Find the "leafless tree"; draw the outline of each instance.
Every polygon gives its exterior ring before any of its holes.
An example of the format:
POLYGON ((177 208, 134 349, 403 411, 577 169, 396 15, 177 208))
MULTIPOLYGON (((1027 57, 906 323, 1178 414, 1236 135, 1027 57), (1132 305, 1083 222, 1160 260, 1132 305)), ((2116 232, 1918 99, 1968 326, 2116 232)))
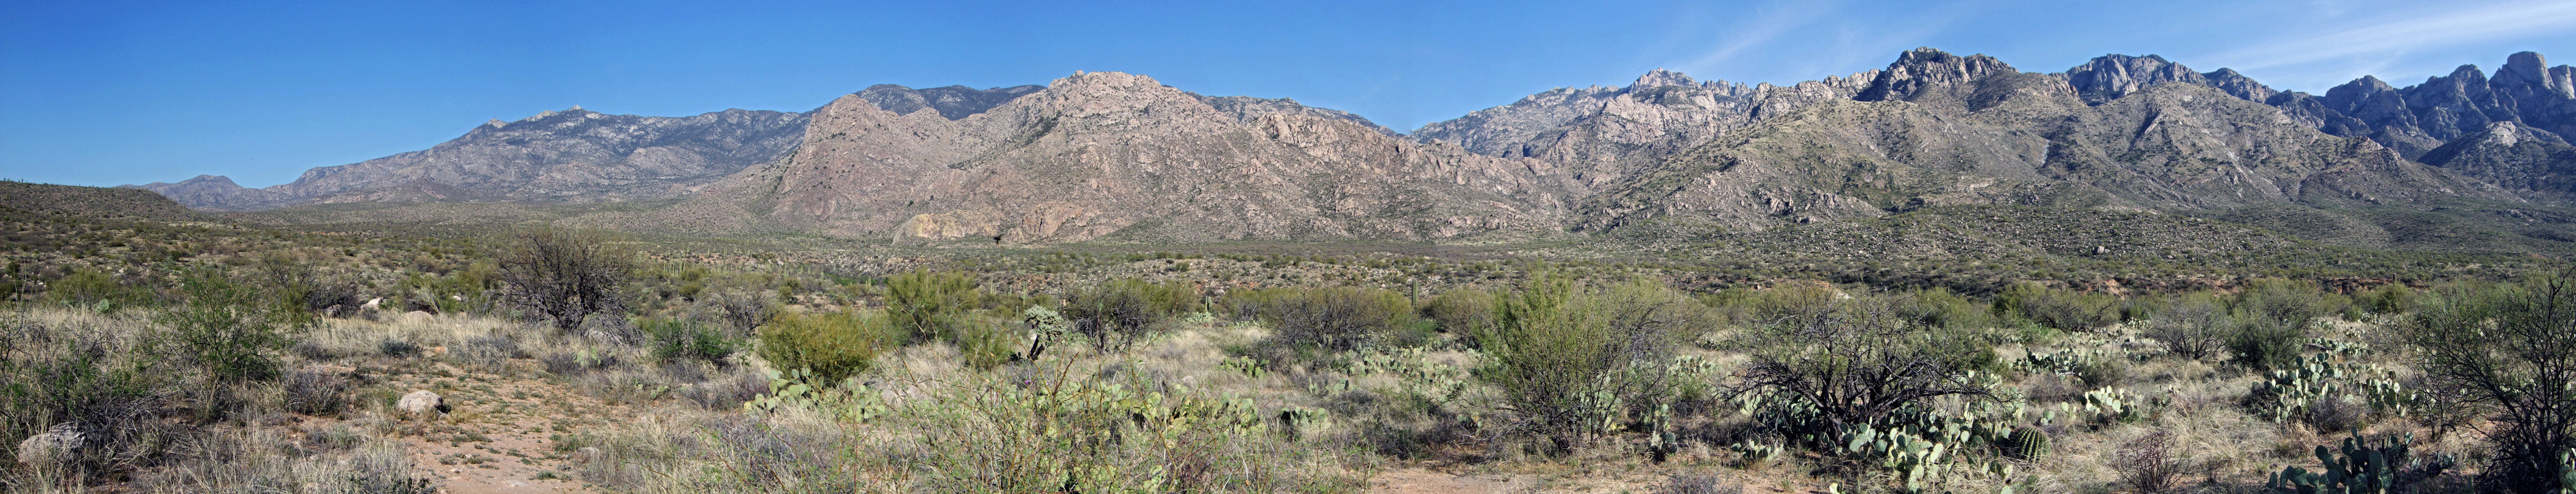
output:
POLYGON ((617 290, 627 279, 633 268, 631 253, 612 245, 599 235, 551 228, 525 230, 512 236, 518 241, 500 256, 501 278, 505 283, 505 297, 537 317, 549 320, 558 328, 568 331, 577 328, 592 315, 624 309, 617 290))
POLYGON ((2425 358, 2423 369, 2447 387, 2460 389, 2461 404, 2482 411, 2495 420, 2484 432, 2498 450, 2485 472, 2493 485, 2508 492, 2553 492, 2569 486, 2559 485, 2563 448, 2576 441, 2576 272, 2539 276, 2516 287, 2480 288, 2454 286, 2437 291, 2410 321, 2407 337, 2425 358))
POLYGON ((1909 323, 1896 315, 1888 303, 1871 297, 1798 306, 1770 317, 1771 323, 1750 335, 1753 360, 1735 377, 1734 392, 1777 391, 1814 405, 1829 429, 1849 424, 1870 424, 1907 406, 1944 396, 1961 395, 1981 398, 1989 395, 1985 387, 1970 378, 1971 360, 1978 351, 1968 337, 1909 323))

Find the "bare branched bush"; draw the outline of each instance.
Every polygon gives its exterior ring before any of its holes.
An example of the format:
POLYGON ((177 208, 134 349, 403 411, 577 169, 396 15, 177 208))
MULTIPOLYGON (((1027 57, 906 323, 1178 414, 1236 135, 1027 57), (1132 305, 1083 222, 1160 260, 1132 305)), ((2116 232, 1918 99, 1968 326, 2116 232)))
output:
POLYGON ((2560 452, 2576 441, 2576 272, 2537 276, 2517 286, 2456 285, 2434 290, 2407 325, 2407 340, 2423 354, 2423 370, 2443 386, 2460 389, 2458 404, 2495 421, 2486 434, 2496 449, 2484 471, 2485 483, 2505 492, 2550 492, 2569 487, 2560 483, 2560 473, 2569 468, 2560 452))
POLYGON ((2161 343, 2172 353, 2193 360, 2202 360, 2212 356, 2221 349, 2228 332, 2235 324, 2220 300, 2206 293, 2195 293, 2157 312, 2144 326, 2144 335, 2161 343))
POLYGON ((2124 443, 2114 452, 2113 465, 2120 473, 2120 479, 2141 493, 2158 493, 2167 492, 2179 486, 2178 481, 2184 467, 2181 460, 2174 455, 2172 434, 2166 431, 2158 430, 2124 443))
POLYGON ((1185 307, 1195 294, 1185 295, 1183 287, 1150 283, 1142 280, 1128 279, 1099 284, 1069 292, 1059 313, 1071 324, 1074 333, 1092 342, 1096 350, 1104 352, 1119 352, 1151 336, 1161 322, 1185 307))
POLYGON ((315 370, 298 370, 288 373, 281 381, 283 408, 289 412, 315 416, 337 416, 347 409, 350 403, 350 395, 355 382, 347 376, 339 373, 315 370))
POLYGON ((634 262, 630 253, 612 245, 600 235, 549 228, 541 228, 516 234, 517 243, 501 254, 500 277, 505 286, 504 297, 533 316, 550 322, 558 329, 568 331, 579 328, 594 314, 624 310, 618 291, 632 271, 634 262))
POLYGON ((1713 472, 1698 472, 1672 475, 1652 491, 1655 494, 1741 494, 1744 490, 1743 485, 1726 483, 1723 476, 1713 472))
POLYGON ((1814 407, 1824 422, 1819 430, 1836 430, 1847 425, 1871 425, 1894 412, 1944 396, 1965 396, 1976 400, 1988 396, 1988 388, 1970 378, 1971 370, 1992 357, 1991 350, 1968 335, 1916 324, 1899 317, 1889 302, 1871 296, 1841 300, 1827 299, 1763 310, 1758 316, 1771 322, 1748 333, 1744 343, 1753 359, 1738 373, 1732 386, 1736 392, 1777 391, 1814 407))
POLYGON ((1236 304, 1249 304, 1259 319, 1275 331, 1277 341, 1287 345, 1330 352, 1349 351, 1394 333, 1398 327, 1410 320, 1411 308, 1403 296, 1391 291, 1353 287, 1328 287, 1307 289, 1287 288, 1240 292, 1235 298, 1236 304))

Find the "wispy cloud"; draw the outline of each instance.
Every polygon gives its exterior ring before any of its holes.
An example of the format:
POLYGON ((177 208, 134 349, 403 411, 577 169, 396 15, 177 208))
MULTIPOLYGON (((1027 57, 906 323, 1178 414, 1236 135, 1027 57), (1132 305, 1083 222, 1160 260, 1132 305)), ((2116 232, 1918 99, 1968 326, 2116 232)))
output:
POLYGON ((1798 32, 1819 20, 1835 15, 1842 10, 1843 0, 1832 0, 1808 2, 1790 0, 1773 2, 1760 8, 1756 16, 1743 21, 1720 37, 1716 47, 1688 61, 1677 64, 1673 67, 1688 72, 1706 72, 1719 67, 1749 50, 1767 45, 1785 36, 1798 32))
POLYGON ((2241 70, 2256 70, 2297 65, 2366 55, 2384 57, 2390 53, 2432 48, 2512 37, 2576 30, 2576 1, 2550 0, 2471 7, 2429 16, 2410 16, 2326 33, 2308 34, 2228 52, 2211 57, 2241 70))

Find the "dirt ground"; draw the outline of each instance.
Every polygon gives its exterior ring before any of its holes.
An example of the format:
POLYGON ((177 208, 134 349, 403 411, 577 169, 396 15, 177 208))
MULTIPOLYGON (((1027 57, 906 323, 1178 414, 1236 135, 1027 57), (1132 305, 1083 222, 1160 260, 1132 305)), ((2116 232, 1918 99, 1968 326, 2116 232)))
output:
POLYGON ((436 370, 427 374, 393 374, 385 384, 407 392, 420 389, 439 393, 452 410, 444 416, 402 420, 399 425, 411 450, 414 465, 436 480, 441 492, 460 494, 510 494, 596 492, 575 478, 573 468, 578 451, 559 451, 554 442, 573 433, 628 420, 644 411, 636 407, 609 404, 540 378, 507 376, 466 371, 440 363, 436 370))

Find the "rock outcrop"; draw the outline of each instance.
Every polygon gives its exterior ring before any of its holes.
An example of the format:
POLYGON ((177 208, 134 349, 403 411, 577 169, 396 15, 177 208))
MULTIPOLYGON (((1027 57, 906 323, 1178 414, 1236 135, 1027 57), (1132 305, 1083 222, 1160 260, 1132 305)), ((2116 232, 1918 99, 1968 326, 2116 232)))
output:
POLYGON ((2485 129, 2453 140, 2424 154, 2421 161, 2501 186, 2536 202, 2560 205, 2576 204, 2576 147, 2554 134, 2535 130, 2512 122, 2491 122, 2485 129))
POLYGON ((432 149, 308 172, 293 184, 247 190, 220 176, 141 186, 204 209, 251 209, 334 202, 578 202, 670 198, 664 205, 557 219, 576 226, 721 234, 778 232, 926 243, 1016 244, 1091 241, 1173 243, 1266 240, 1500 241, 1613 230, 1646 223, 1755 228, 1884 215, 1943 205, 2027 205, 2196 214, 2258 209, 2265 218, 2328 216, 2336 223, 2368 223, 2332 209, 2566 202, 2576 195, 2569 138, 2576 125, 2576 68, 2548 66, 2537 53, 2516 53, 2490 77, 2473 65, 2402 88, 2368 76, 2317 95, 2278 91, 2229 69, 2201 73, 2158 56, 2105 55, 2057 74, 2022 71, 1995 58, 1922 48, 1904 52, 1884 68, 1786 86, 1708 81, 1657 68, 1620 87, 1559 88, 1401 134, 1352 114, 1279 99, 1195 94, 1131 73, 1080 73, 1048 84, 997 88, 873 86, 806 113, 731 111, 682 118, 615 116, 575 110, 485 125, 432 149))
POLYGON ((75 423, 60 423, 50 427, 44 432, 29 436, 18 444, 16 458, 21 465, 28 468, 40 468, 61 463, 77 458, 79 451, 86 443, 86 436, 75 423))
POLYGON ((915 242, 1017 243, 1117 240, 1198 242, 1255 239, 1442 239, 1494 234, 1531 235, 1556 230, 1569 189, 1544 179, 1553 172, 1541 161, 1482 156, 1451 146, 1403 141, 1362 120, 1298 109, 1293 102, 1213 99, 1181 91, 1144 76, 1099 71, 1060 79, 1037 92, 955 121, 922 113, 900 114, 852 96, 815 111, 802 147, 777 165, 747 172, 725 193, 733 206, 789 230, 915 242))
MULTIPOLYGON (((1836 218, 1868 217, 1940 205, 2003 204, 2188 212, 2277 204, 2320 206, 2432 203, 2460 199, 2517 201, 2495 186, 2415 162, 2370 138, 2335 136, 2264 102, 2284 95, 2227 70, 2201 74, 2157 57, 2106 56, 2062 74, 2027 74, 1990 57, 1919 49, 1904 53, 1885 69, 1815 85, 1840 90, 1856 80, 1867 82, 1849 91, 1817 91, 1819 98, 1769 104, 1747 102, 1767 90, 1701 89, 1709 101, 1673 113, 1722 116, 1723 124, 1701 127, 1698 133, 1627 134, 1627 140, 1601 138, 1594 121, 1654 121, 1617 115, 1618 101, 1636 101, 1641 88, 1549 92, 1415 132, 1417 138, 1459 137, 1477 142, 1468 148, 1499 156, 1529 156, 1565 164, 1568 171, 1595 173, 1582 183, 1597 192, 1577 205, 1577 230, 1601 231, 1649 221, 1755 228, 1836 218), (1630 153, 1615 174, 1578 152, 1549 151, 1570 142, 1627 150, 1674 150, 1630 153)), ((1706 87, 1660 72, 1639 79, 1678 88, 1706 87)))
POLYGON ((424 390, 416 390, 401 397, 398 401, 396 406, 397 410, 414 417, 427 417, 434 413, 439 414, 446 414, 452 409, 443 402, 443 397, 436 393, 424 390))

